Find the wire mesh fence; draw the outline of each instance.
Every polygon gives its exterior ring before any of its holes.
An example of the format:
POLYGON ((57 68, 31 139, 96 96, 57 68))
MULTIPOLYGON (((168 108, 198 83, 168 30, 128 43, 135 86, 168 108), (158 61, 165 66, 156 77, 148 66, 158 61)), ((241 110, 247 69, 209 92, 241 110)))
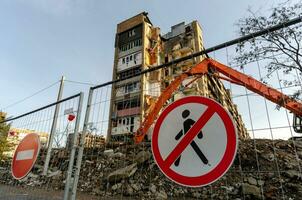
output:
MULTIPOLYGON (((293 114, 271 102, 264 97, 247 90, 245 85, 240 85, 210 77, 200 78, 195 81, 192 77, 185 80, 163 107, 176 100, 188 95, 201 95, 215 99, 225 107, 234 118, 240 138, 237 156, 230 170, 218 181, 210 185, 200 188, 189 188, 175 184, 162 174, 152 158, 150 139, 152 135, 152 126, 149 131, 146 140, 139 144, 133 144, 133 134, 137 129, 158 97, 177 75, 173 73, 175 65, 158 70, 159 84, 149 84, 140 85, 139 81, 154 74, 146 74, 111 85, 91 87, 86 113, 82 138, 82 154, 78 154, 78 169, 80 169, 78 179, 74 185, 74 190, 83 191, 97 196, 104 199, 116 198, 123 199, 163 199, 168 198, 185 199, 299 199, 300 194, 302 143, 297 133, 293 130, 292 121, 293 114), (207 84, 207 92, 199 93, 195 89, 202 84, 207 84), (194 82, 188 87, 189 82, 194 82), (169 75, 169 81, 165 81, 169 75), (112 104, 116 108, 111 108, 112 104)), ((261 65, 265 64, 266 60, 254 60, 242 68, 230 62, 232 53, 236 51, 231 48, 224 48, 209 55, 211 57, 245 74, 250 75, 256 79, 266 81, 271 86, 286 94, 290 94, 295 90, 301 90, 301 81, 291 86, 285 86, 281 84, 280 71, 276 71, 273 78, 269 80, 264 80, 264 69, 261 65)))
MULTIPOLYGON (((76 199, 77 195, 81 192, 95 195, 98 199, 300 199, 302 192, 301 183, 302 173, 301 169, 302 149, 302 142, 292 125, 293 114, 268 100, 267 96, 262 96, 246 89, 247 83, 239 84, 227 80, 232 78, 225 76, 222 81, 219 76, 211 71, 205 75, 188 76, 172 94, 168 100, 162 103, 161 111, 169 104, 183 97, 191 95, 203 96, 214 99, 226 108, 233 118, 239 135, 239 144, 236 157, 231 168, 224 176, 214 183, 203 187, 195 188, 184 187, 173 182, 163 175, 153 159, 151 149, 152 125, 142 143, 134 144, 134 134, 155 107, 160 95, 167 89, 171 88, 171 83, 180 75, 197 63, 194 56, 200 56, 206 53, 210 53, 210 57, 242 73, 260 80, 284 93, 289 95, 302 89, 301 73, 295 71, 291 78, 295 78, 294 84, 282 84, 291 79, 280 71, 276 70, 270 74, 270 80, 265 77, 266 72, 264 66, 268 60, 253 59, 242 66, 231 62, 233 56, 237 51, 229 46, 246 39, 250 39, 264 33, 268 34, 275 29, 262 30, 258 35, 251 35, 219 45, 196 54, 191 54, 183 58, 177 58, 178 62, 171 61, 169 66, 150 67, 144 73, 136 67, 120 73, 119 81, 114 81, 90 88, 84 117, 83 130, 79 132, 82 96, 77 95, 12 120, 8 137, 12 144, 16 145, 23 133, 35 133, 39 134, 42 146, 37 162, 32 171, 26 178, 19 181, 13 180, 9 173, 10 161, 1 161, 4 172, 0 179, 3 183, 15 186, 23 186, 27 185, 47 189, 56 189, 62 192, 65 187, 65 199, 76 199), (55 105, 60 105, 59 113, 55 116, 55 105), (57 119, 56 127, 52 124, 57 119)), ((205 167, 201 164, 195 167, 205 167)), ((279 57, 273 54, 273 58, 279 57)))
MULTIPOLYGON (((72 177, 72 172, 74 159, 76 140, 78 133, 81 107, 83 95, 80 93, 75 95, 33 111, 7 120, 1 125, 5 124, 10 127, 8 133, 0 133, 7 134, 7 142, 3 158, 1 161, 1 184, 7 184, 6 192, 1 193, 1 199, 12 199, 17 198, 16 193, 16 188, 20 198, 41 199, 52 199, 57 198, 62 199, 64 196, 64 187, 68 188, 72 177), (35 148, 33 149, 29 146, 19 151, 15 151, 18 145, 26 138, 33 133, 38 135, 40 143, 40 150, 35 148), (22 171, 24 178, 17 177, 19 180, 14 179, 17 170, 22 168, 35 157, 37 152, 37 159, 32 169, 27 175, 26 171, 22 171), (11 166, 14 153, 17 155, 14 160, 16 168, 11 166), (53 196, 49 195, 45 190, 56 191, 53 196), (22 190, 27 191, 31 188, 30 192, 23 195, 22 190), (27 151, 33 151, 34 154, 29 155, 27 151)), ((34 141, 29 142, 34 144, 34 141)))

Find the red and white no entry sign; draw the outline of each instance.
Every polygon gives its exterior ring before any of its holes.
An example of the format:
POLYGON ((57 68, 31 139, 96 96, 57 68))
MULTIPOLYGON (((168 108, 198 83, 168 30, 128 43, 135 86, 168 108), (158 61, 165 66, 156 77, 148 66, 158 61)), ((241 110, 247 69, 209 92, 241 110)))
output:
POLYGON ((208 98, 196 96, 189 96, 176 101, 168 106, 159 117, 155 125, 152 137, 152 150, 155 161, 161 170, 168 178, 177 183, 185 186, 196 187, 207 185, 214 182, 224 175, 231 165, 235 157, 237 149, 237 139, 236 128, 231 117, 225 109, 217 102, 208 98))
POLYGON ((38 156, 40 148, 40 140, 38 135, 34 133, 33 133, 26 135, 16 148, 13 158, 11 167, 12 175, 15 179, 21 179, 25 177, 31 170, 38 156))

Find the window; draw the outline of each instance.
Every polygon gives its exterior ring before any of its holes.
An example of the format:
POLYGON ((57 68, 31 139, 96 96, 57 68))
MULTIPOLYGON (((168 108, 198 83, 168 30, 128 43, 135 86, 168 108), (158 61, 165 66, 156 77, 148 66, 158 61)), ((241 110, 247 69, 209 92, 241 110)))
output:
POLYGON ((134 117, 131 117, 130 120, 131 120, 130 123, 130 132, 133 132, 134 126, 134 117))
POLYGON ((128 37, 131 37, 135 35, 135 30, 133 29, 128 32, 128 37))
POLYGON ((118 74, 118 78, 123 79, 129 78, 134 76, 135 75, 140 73, 141 71, 141 69, 139 65, 138 67, 132 68, 128 70, 122 72, 118 74))
POLYGON ((129 61, 129 57, 126 57, 126 62, 128 65, 129 61))
POLYGON ((168 63, 168 56, 165 56, 165 63, 168 63))
POLYGON ((137 47, 142 45, 142 40, 140 39, 136 39, 138 40, 135 40, 126 44, 125 44, 120 47, 120 51, 126 51, 131 49, 135 47, 137 47))
MULTIPOLYGON (((141 98, 137 97, 136 98, 128 100, 121 101, 117 103, 117 110, 121 110, 130 108, 139 107, 140 105, 140 99, 141 98)), ((123 122, 124 124, 124 121, 123 122)))
POLYGON ((128 84, 130 85, 126 85, 125 88, 125 93, 129 93, 133 91, 133 89, 132 84, 128 84))
POLYGON ((122 64, 125 64, 125 58, 122 59, 122 64))
POLYGON ((185 32, 188 33, 191 31, 191 27, 189 26, 188 25, 185 29, 185 32))
POLYGON ((168 76, 169 74, 169 69, 165 69, 164 73, 165 71, 165 76, 168 76))
POLYGON ((166 89, 169 85, 169 82, 165 82, 164 85, 165 83, 165 87, 166 89))
POLYGON ((131 54, 129 59, 130 59, 131 62, 132 60, 132 56, 131 54))
POLYGON ((124 90, 125 93, 129 93, 134 91, 138 89, 138 84, 136 81, 135 83, 131 83, 127 85, 125 85, 124 90))

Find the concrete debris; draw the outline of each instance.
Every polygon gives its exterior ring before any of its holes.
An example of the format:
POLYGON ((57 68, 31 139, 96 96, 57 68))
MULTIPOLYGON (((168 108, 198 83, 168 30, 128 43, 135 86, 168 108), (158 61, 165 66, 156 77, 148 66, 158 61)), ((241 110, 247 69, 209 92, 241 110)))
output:
POLYGON ((109 155, 109 157, 116 158, 123 158, 126 156, 124 154, 120 152, 116 152, 116 153, 109 155))
POLYGON ((108 175, 108 181, 111 182, 118 182, 123 179, 128 178, 134 174, 136 172, 137 168, 137 164, 135 163, 132 164, 123 168, 117 170, 113 172, 108 175))
POLYGON ((144 163, 146 161, 150 159, 152 155, 151 154, 149 151, 141 151, 136 155, 135 160, 137 163, 138 164, 144 163))
MULTIPOLYGON (((273 142, 270 140, 262 140, 241 140, 239 146, 237 155, 231 168, 222 178, 211 185, 199 188, 189 188, 178 185, 165 177, 154 162, 151 152, 150 144, 146 143, 143 145, 119 145, 106 150, 104 146, 93 149, 85 149, 78 186, 78 191, 80 191, 99 196, 105 199, 110 199, 123 196, 130 199, 216 199, 220 200, 229 199, 268 199, 277 200, 284 195, 284 199, 300 199, 302 194, 301 173, 299 170, 299 162, 301 167, 302 149, 296 147, 302 145, 302 141, 290 141, 277 140, 273 142)), ((18 182, 12 178, 10 170, 10 161, 0 163, 0 184, 18 185, 30 187, 51 187, 58 190, 63 190, 65 185, 66 173, 69 161, 68 158, 58 158, 67 153, 57 152, 54 156, 55 158, 50 167, 50 173, 46 176, 41 176, 43 163, 42 161, 38 161, 31 173, 25 178, 18 182)))
POLYGON ((161 190, 160 191, 156 193, 156 199, 162 200, 163 199, 168 199, 168 197, 165 191, 161 190))
POLYGON ((63 173, 59 170, 52 172, 47 175, 47 177, 57 177, 61 175, 63 173))
POLYGON ((243 184, 242 185, 242 191, 244 194, 251 195, 255 198, 260 199, 261 199, 261 192, 260 188, 259 188, 256 186, 245 183, 243 184))
POLYGON ((108 149, 103 152, 103 153, 105 156, 109 156, 114 154, 114 153, 113 149, 108 149))
POLYGON ((302 177, 301 173, 299 171, 293 170, 287 170, 289 171, 285 171, 284 174, 285 176, 291 179, 301 179, 302 177))
POLYGON ((247 182, 252 185, 257 185, 257 180, 256 179, 252 177, 248 177, 247 182))

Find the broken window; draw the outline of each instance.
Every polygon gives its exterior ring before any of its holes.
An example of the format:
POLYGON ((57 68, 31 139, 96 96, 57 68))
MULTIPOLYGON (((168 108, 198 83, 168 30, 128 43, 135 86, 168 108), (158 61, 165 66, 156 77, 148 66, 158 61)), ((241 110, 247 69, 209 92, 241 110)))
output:
POLYGON ((164 85, 165 83, 165 87, 166 89, 169 85, 169 82, 165 82, 164 85))
POLYGON ((185 28, 185 32, 188 33, 192 30, 190 26, 188 26, 185 28))
POLYGON ((139 107, 140 105, 140 98, 138 97, 128 100, 125 100, 117 102, 117 110, 121 110, 130 108, 139 107))
POLYGON ((133 29, 128 32, 128 37, 131 37, 135 35, 135 29, 133 29))
POLYGON ((168 63, 168 56, 165 56, 165 63, 168 63))
POLYGON ((130 132, 133 132, 134 124, 134 117, 131 117, 130 120, 131 120, 130 123, 130 132))
POLYGON ((129 93, 134 91, 138 89, 138 82, 134 82, 136 83, 132 83, 125 85, 125 93, 129 93))
POLYGON ((141 69, 139 65, 138 67, 132 68, 128 70, 122 72, 118 74, 118 78, 123 79, 129 78, 134 76, 140 73, 141 71, 141 69))
POLYGON ((164 73, 165 71, 165 76, 169 76, 169 69, 165 69, 165 70, 164 73))

